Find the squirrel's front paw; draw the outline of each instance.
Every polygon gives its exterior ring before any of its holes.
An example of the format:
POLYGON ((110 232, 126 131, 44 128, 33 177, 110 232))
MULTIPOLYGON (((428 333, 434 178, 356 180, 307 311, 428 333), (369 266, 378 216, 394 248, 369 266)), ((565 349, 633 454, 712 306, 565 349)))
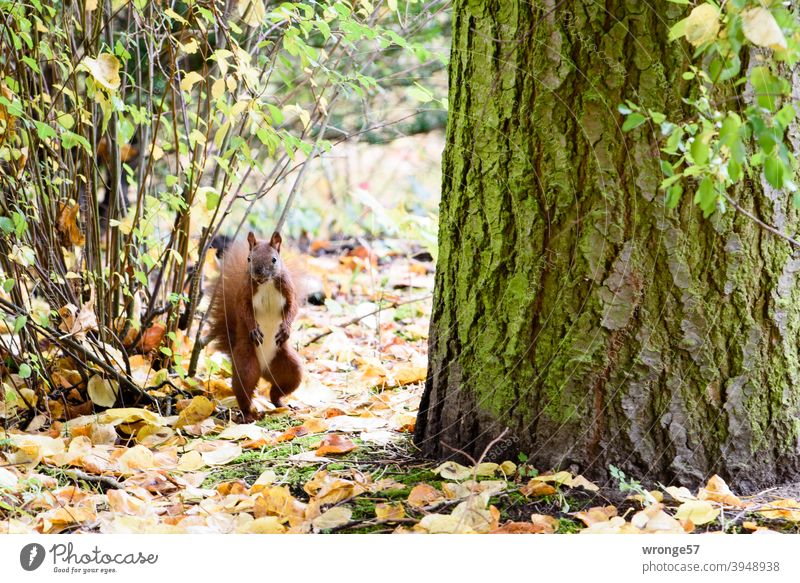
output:
POLYGON ((284 344, 288 339, 290 334, 290 330, 289 326, 285 324, 281 324, 278 329, 275 336, 276 345, 280 346, 284 344))
POLYGON ((262 332, 258 324, 255 329, 251 330, 249 336, 252 342, 258 345, 262 344, 264 337, 262 332))

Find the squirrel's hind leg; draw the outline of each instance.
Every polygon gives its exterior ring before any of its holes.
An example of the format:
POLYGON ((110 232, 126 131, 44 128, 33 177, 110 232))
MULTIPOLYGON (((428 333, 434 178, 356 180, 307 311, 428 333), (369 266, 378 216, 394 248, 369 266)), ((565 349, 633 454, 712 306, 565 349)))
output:
POLYGON ((271 383, 270 397, 273 403, 277 407, 281 407, 283 398, 294 392, 299 386, 302 380, 302 365, 300 357, 295 350, 285 344, 278 349, 270 364, 268 369, 264 371, 264 378, 271 383))
POLYGON ((241 343, 233 350, 232 361, 232 388, 246 423, 257 420, 259 416, 253 408, 253 398, 256 386, 261 375, 257 359, 250 343, 246 341, 241 343))

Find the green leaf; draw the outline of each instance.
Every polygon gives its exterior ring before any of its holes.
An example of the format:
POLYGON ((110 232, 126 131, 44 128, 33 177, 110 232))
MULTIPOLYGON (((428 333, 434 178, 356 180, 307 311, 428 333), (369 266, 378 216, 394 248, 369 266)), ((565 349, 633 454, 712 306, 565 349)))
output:
POLYGON ((213 210, 217 208, 221 199, 220 195, 217 191, 213 190, 207 190, 206 193, 206 206, 207 210, 213 210))
POLYGON ((427 103, 433 100, 432 94, 426 89, 417 83, 415 85, 409 88, 408 92, 409 92, 410 97, 422 103, 427 103))
POLYGON ((796 113, 795 106, 791 103, 787 103, 775 114, 774 119, 782 128, 786 129, 795 117, 796 113))
POLYGON ((622 132, 628 132, 642 125, 646 121, 646 117, 640 113, 633 113, 627 117, 622 127, 622 132))
POLYGON ((716 209, 717 195, 714 186, 714 182, 711 177, 706 176, 701 182, 695 194, 694 202, 699 205, 703 213, 706 218, 712 214, 716 209))
POLYGON ((766 156, 764 163, 764 174, 767 181, 770 185, 777 189, 782 189, 786 179, 787 172, 784 164, 777 155, 766 156))
POLYGON ((27 322, 27 317, 23 315, 22 316, 18 316, 15 320, 13 329, 13 333, 16 334, 24 327, 27 322))
POLYGON ((65 131, 61 136, 61 141, 63 148, 70 149, 77 146, 81 146, 90 156, 92 153, 91 145, 86 138, 70 131, 65 131))
POLYGON ((710 150, 708 143, 711 137, 711 132, 707 130, 700 135, 695 137, 695 138, 691 145, 690 150, 694 163, 698 165, 705 165, 709 158, 710 150))
POLYGON ((57 136, 57 132, 49 125, 39 121, 34 121, 34 122, 39 139, 43 141, 57 136))
POLYGON ((676 207, 680 200, 683 190, 682 186, 679 184, 675 184, 668 189, 666 201, 666 206, 671 209, 676 207))
POLYGON ((26 379, 30 377, 32 373, 32 368, 28 364, 22 363, 19 368, 18 374, 22 379, 26 379))
POLYGON ((685 36, 686 28, 688 17, 681 20, 671 27, 669 31, 668 40, 673 41, 681 38, 685 36))

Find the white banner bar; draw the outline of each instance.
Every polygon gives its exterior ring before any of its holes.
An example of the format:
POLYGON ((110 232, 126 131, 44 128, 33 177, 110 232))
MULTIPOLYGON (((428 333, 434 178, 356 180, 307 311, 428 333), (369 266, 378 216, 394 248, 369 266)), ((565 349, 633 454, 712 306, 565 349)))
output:
POLYGON ((0 581, 55 581, 92 579, 147 582, 170 581, 213 582, 262 580, 293 581, 363 581, 369 579, 383 583, 408 583, 416 581, 490 581, 595 580, 600 575, 610 575, 615 582, 685 580, 767 582, 800 581, 800 539, 796 535, 758 534, 752 535, 639 536, 635 535, 174 535, 63 535, 41 536, 7 535, 0 538, 0 581))

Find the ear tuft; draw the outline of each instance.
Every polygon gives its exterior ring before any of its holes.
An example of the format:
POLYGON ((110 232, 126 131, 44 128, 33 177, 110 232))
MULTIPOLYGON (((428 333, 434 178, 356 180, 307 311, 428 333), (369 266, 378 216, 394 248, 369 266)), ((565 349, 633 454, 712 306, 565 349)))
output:
POLYGON ((257 242, 256 238, 253 232, 249 232, 247 239, 248 240, 249 248, 252 252, 252 249, 256 246, 257 242))
POLYGON ((280 251, 281 244, 282 242, 282 238, 279 232, 275 231, 272 236, 270 240, 270 245, 278 251, 280 251))

